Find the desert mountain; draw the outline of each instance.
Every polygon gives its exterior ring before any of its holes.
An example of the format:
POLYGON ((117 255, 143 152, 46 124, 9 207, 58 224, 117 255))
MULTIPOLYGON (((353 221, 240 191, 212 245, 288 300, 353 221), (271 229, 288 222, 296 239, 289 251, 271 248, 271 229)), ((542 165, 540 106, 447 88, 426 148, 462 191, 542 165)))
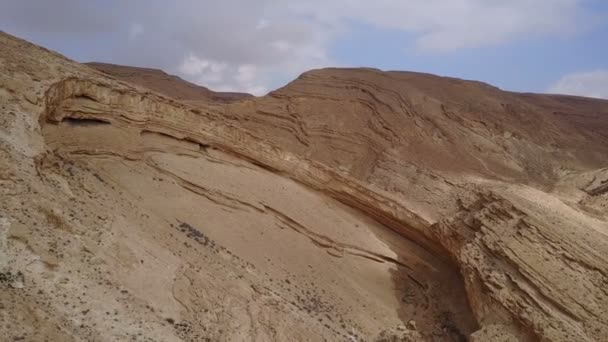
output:
POLYGON ((603 341, 608 333, 608 101, 564 96, 510 93, 482 83, 423 74, 362 69, 313 69, 279 90, 260 98, 238 96, 238 101, 226 101, 159 71, 119 66, 83 65, 7 34, 0 34, 0 332, 10 340, 55 341, 343 341, 603 341))

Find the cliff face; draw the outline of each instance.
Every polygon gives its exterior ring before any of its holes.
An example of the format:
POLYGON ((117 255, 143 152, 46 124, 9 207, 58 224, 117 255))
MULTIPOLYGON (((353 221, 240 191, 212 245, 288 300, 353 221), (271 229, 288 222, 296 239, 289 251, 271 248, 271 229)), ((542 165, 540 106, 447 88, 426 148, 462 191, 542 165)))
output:
POLYGON ((419 74, 358 69, 330 69, 313 71, 265 97, 244 99, 228 104, 211 100, 182 101, 148 89, 137 79, 112 78, 3 33, 0 37, 1 98, 0 177, 2 184, 0 235, 1 294, 3 335, 36 340, 118 340, 146 338, 150 340, 360 340, 400 338, 404 340, 475 341, 509 340, 594 341, 608 335, 607 251, 608 239, 606 176, 608 102, 557 96, 506 93, 484 84, 419 74))

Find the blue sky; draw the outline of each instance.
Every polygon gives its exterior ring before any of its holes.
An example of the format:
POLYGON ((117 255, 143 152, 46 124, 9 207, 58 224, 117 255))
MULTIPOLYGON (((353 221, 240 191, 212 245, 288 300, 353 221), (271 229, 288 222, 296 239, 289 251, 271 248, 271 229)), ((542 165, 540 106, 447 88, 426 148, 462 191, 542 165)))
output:
POLYGON ((594 30, 572 37, 522 40, 496 46, 470 48, 444 53, 434 53, 417 51, 413 46, 412 38, 401 32, 378 30, 371 27, 360 27, 336 42, 331 51, 335 58, 346 65, 355 66, 372 66, 385 70, 411 70, 484 81, 508 90, 521 91, 543 92, 565 75, 582 71, 608 69, 608 24, 594 30))
POLYGON ((40 0, 0 1, 0 29, 48 47, 78 61, 99 61, 160 68, 216 90, 248 91, 259 95, 282 85, 308 69, 329 66, 365 66, 388 70, 410 70, 484 81, 508 90, 527 92, 555 92, 608 98, 608 2, 601 0, 378 0, 372 2, 360 0, 265 0, 183 1, 142 0, 122 1, 40 0))

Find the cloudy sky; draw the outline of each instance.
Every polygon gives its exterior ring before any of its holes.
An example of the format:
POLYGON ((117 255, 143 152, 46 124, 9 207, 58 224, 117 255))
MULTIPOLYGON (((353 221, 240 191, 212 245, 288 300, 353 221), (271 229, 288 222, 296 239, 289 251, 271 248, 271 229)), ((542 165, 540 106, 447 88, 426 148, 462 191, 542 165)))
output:
POLYGON ((175 0, 171 1, 153 0, 0 0, 0 29, 60 52, 78 61, 98 61, 159 68, 215 90, 245 91, 259 95, 283 85, 308 69, 329 66, 366 66, 389 70, 410 70, 484 81, 508 90, 565 93, 608 98, 608 0, 276 0, 175 0))

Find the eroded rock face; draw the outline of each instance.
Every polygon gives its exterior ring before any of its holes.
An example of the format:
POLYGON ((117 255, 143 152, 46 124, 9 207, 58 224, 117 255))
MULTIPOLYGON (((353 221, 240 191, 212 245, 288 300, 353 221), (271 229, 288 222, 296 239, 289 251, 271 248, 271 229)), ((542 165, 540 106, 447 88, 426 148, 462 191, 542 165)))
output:
POLYGON ((56 334, 56 340, 127 340, 140 335, 150 340, 367 340, 415 315, 420 335, 448 342, 472 332, 478 327, 467 303, 464 286, 456 267, 439 256, 400 236, 371 217, 340 202, 349 201, 361 209, 369 200, 383 203, 366 210, 382 220, 425 224, 387 195, 374 192, 340 172, 262 141, 226 122, 215 108, 197 109, 161 95, 95 74, 83 67, 18 40, 5 36, 7 76, 23 80, 23 93, 40 92, 36 107, 27 105, 11 92, 6 96, 7 110, 17 114, 3 129, 3 192, 3 270, 24 273, 24 286, 18 290, 8 286, 2 303, 9 309, 16 305, 26 308, 21 315, 3 316, 10 336, 38 339, 56 334), (60 73, 45 75, 39 59, 60 73), (49 319, 49 327, 36 322, 49 319), (30 147, 24 154, 16 149, 30 147))
POLYGON ((605 284, 608 264, 604 251, 608 246, 605 239, 605 221, 595 220, 580 214, 546 194, 529 188, 510 186, 503 198, 490 193, 480 195, 477 201, 468 205, 455 217, 432 226, 438 236, 457 258, 464 276, 473 309, 482 325, 495 324, 504 324, 506 318, 524 329, 518 329, 532 337, 558 341, 588 341, 601 340, 606 333, 607 299, 605 291, 600 289, 605 284))
POLYGON ((331 69, 310 72, 270 96, 231 103, 184 102, 107 76, 7 35, 0 35, 1 100, 0 179, 2 186, 0 229, 0 263, 3 313, 3 335, 38 340, 118 340, 145 338, 149 340, 357 340, 594 341, 608 335, 607 252, 607 193, 602 190, 608 145, 601 129, 606 123, 607 102, 564 97, 510 94, 484 84, 408 73, 331 69))

